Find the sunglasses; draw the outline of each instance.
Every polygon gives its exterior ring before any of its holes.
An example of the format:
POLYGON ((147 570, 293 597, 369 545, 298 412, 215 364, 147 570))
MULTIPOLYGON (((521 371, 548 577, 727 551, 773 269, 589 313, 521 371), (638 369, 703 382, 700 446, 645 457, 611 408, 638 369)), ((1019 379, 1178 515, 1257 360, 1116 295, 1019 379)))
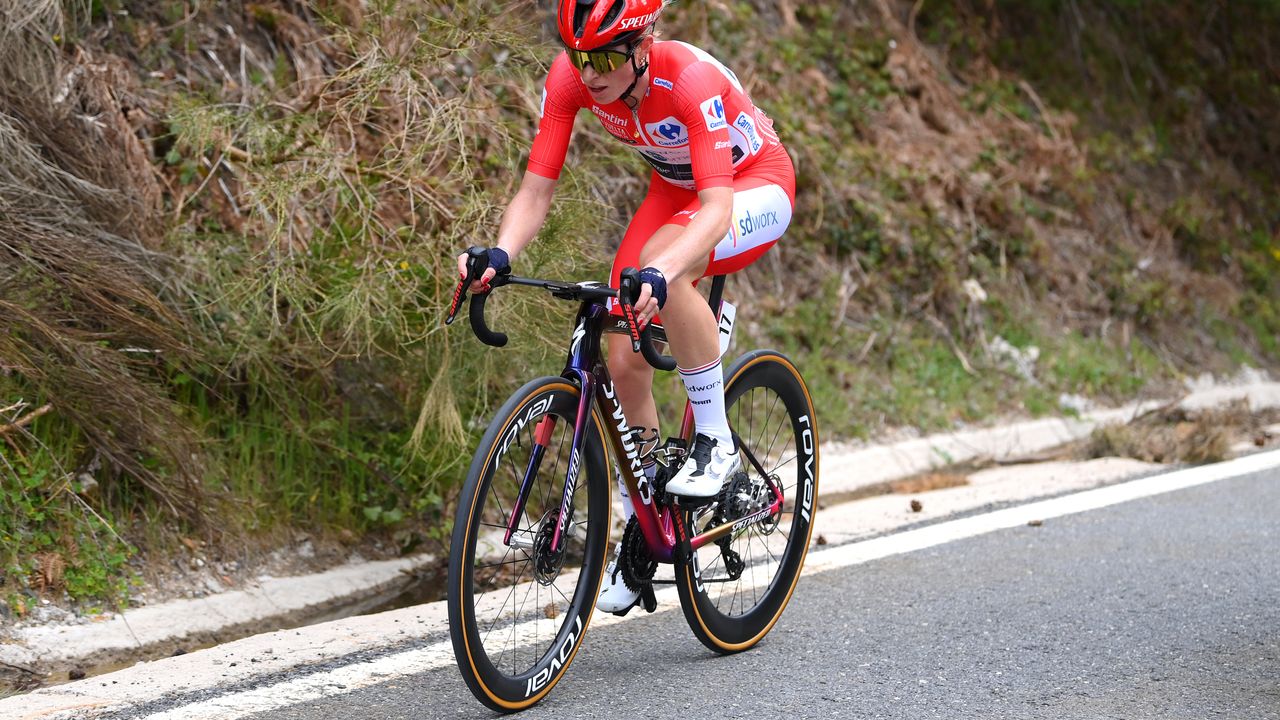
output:
POLYGON ((568 56, 572 65, 580 72, 589 64, 597 73, 604 74, 611 72, 621 67, 630 61, 634 53, 635 47, 629 47, 626 52, 597 50, 598 51, 583 51, 572 49, 567 49, 568 56))

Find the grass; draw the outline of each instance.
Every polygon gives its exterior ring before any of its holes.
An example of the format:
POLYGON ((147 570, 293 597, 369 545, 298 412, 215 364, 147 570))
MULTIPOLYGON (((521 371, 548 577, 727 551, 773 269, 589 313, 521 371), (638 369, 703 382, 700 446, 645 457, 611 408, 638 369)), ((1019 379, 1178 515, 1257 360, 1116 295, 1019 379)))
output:
MULTIPOLYGON (((63 52, 27 53, 24 69, 91 42, 148 69, 145 77, 118 83, 100 118, 125 117, 120 97, 141 103, 144 171, 124 178, 105 172, 137 156, 113 156, 105 170, 80 161, 96 152, 24 128, 21 157, 53 179, 66 172, 109 189, 59 201, 93 214, 61 225, 56 238, 91 238, 63 256, 94 261, 55 266, 24 228, 0 237, 27 238, 21 261, 0 266, 0 342, 0 407, 25 397, 53 401, 58 411, 1 448, 12 483, 3 508, 6 590, 28 606, 39 592, 30 579, 63 561, 62 588, 77 597, 120 597, 132 543, 159 546, 181 533, 264 538, 294 526, 391 538, 401 550, 447 538, 452 496, 491 411, 529 375, 559 372, 573 309, 532 292, 512 290, 493 300, 494 325, 512 333, 512 347, 489 351, 461 327, 439 326, 453 288, 452 255, 471 244, 488 245, 522 168, 552 45, 537 45, 529 8, 494 2, 254 5, 247 15, 172 3, 94 0, 81 25, 62 29, 63 52), (152 198, 146 215, 161 226, 136 233, 118 197, 152 198), (76 492, 73 479, 102 456, 97 496, 76 492), (86 252, 125 247, 112 258, 86 252)), ((730 284, 741 320, 734 350, 775 346, 796 360, 809 381, 827 437, 868 437, 894 425, 941 431, 1008 412, 1057 415, 1062 392, 1121 400, 1200 362, 1280 361, 1280 247, 1266 222, 1278 206, 1232 183, 1223 157, 1182 155, 1195 115, 1160 98, 1117 89, 1124 60, 1100 30, 1083 46, 1100 86, 1082 87, 1058 39, 1014 6, 989 10, 1025 32, 1000 34, 968 5, 925 5, 916 29, 950 66, 940 67, 895 25, 851 3, 689 3, 674 5, 665 23, 670 36, 700 44, 735 68, 785 140, 799 170, 797 220, 776 251, 730 284), (1029 378, 990 351, 995 337, 1041 352, 1029 378), (962 289, 972 280, 991 296, 975 305, 962 289), (1192 180, 1175 186, 1165 172, 1176 165, 1192 180), (1205 349, 1179 362, 1168 346, 1205 349)), ((567 279, 604 278, 610 247, 644 190, 645 165, 583 118, 548 223, 516 267, 521 274, 567 279)), ((656 391, 671 434, 684 398, 677 382, 663 380, 656 391)), ((1175 66, 1154 50, 1151 62, 1128 65, 1199 82, 1197 63, 1175 66)), ((1230 69, 1226 85, 1257 99, 1259 79, 1230 69)), ((1265 166, 1248 170, 1260 189, 1275 183, 1265 166)), ((1242 64, 1265 46, 1264 37, 1242 44, 1242 64)), ((1189 5, 1169 16, 1174 34, 1189 5)))
POLYGON ((0 598, 19 618, 34 607, 36 595, 67 597, 75 601, 88 601, 90 607, 100 602, 115 606, 126 600, 132 575, 126 563, 136 550, 118 534, 115 524, 94 495, 99 484, 89 473, 74 478, 58 460, 77 441, 75 429, 53 419, 43 423, 63 425, 58 436, 65 445, 52 448, 34 440, 28 433, 21 440, 5 435, 6 442, 0 442, 0 507, 0 598))

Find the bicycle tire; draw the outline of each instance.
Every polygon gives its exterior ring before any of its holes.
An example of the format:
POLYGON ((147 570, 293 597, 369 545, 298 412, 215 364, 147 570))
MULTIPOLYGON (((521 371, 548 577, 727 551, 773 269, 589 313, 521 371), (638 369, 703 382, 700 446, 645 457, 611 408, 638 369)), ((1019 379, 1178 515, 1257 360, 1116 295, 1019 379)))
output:
MULTIPOLYGON (((748 462, 747 451, 756 456, 768 474, 777 476, 784 495, 784 505, 775 522, 750 525, 729 535, 728 546, 744 564, 735 581, 726 549, 714 542, 694 551, 693 557, 676 565, 676 582, 684 615, 696 637, 710 649, 723 654, 739 652, 757 644, 776 624, 795 590, 809 546, 818 481, 818 437, 811 397, 800 373, 785 356, 770 350, 757 350, 740 357, 726 374, 726 406, 730 424, 739 437, 744 475, 739 475, 746 488, 759 488, 760 473, 748 462), (744 580, 752 584, 748 594, 744 580)), ((705 507, 682 510, 686 526, 692 536, 720 522, 737 520, 738 515, 725 516, 728 490, 705 507)))
POLYGON ((604 572, 609 530, 610 486, 599 418, 593 410, 578 477, 560 565, 546 549, 559 512, 580 392, 578 387, 562 378, 546 377, 531 381, 514 393, 496 414, 475 452, 459 501, 452 538, 448 579, 448 609, 451 637, 459 670, 470 690, 481 703, 501 713, 526 709, 542 699, 561 678, 582 645, 604 572), (534 430, 546 415, 557 419, 512 541, 533 543, 529 548, 503 545, 503 536, 532 451, 534 430))

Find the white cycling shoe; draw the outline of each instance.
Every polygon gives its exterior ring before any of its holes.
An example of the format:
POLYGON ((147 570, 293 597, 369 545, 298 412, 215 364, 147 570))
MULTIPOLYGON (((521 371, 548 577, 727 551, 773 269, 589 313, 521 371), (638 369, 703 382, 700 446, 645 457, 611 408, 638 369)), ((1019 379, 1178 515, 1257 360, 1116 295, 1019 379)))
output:
POLYGON ((619 564, 622 545, 620 541, 615 547, 611 560, 606 567, 606 573, 603 579, 602 588, 595 605, 597 609, 603 612, 614 613, 621 612, 628 609, 637 604, 641 594, 639 590, 631 590, 625 585, 619 564))
POLYGON ((717 495, 724 484, 740 466, 739 453, 735 447, 725 448, 715 439, 699 433, 696 436, 688 458, 679 471, 666 485, 666 492, 679 496, 693 498, 708 498, 717 495))

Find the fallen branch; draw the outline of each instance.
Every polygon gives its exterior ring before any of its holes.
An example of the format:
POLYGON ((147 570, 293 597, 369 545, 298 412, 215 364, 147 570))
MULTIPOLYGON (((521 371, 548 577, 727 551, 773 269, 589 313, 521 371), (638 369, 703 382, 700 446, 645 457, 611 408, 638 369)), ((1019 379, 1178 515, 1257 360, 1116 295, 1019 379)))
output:
POLYGON ((978 373, 974 370, 967 357, 961 349, 949 330, 942 321, 931 314, 926 313, 925 318, 946 342, 966 373, 971 376, 977 376, 978 373))
POLYGON ((31 423, 36 419, 52 410, 52 404, 47 404, 9 424, 0 426, 0 435, 4 435, 17 430, 31 423))

